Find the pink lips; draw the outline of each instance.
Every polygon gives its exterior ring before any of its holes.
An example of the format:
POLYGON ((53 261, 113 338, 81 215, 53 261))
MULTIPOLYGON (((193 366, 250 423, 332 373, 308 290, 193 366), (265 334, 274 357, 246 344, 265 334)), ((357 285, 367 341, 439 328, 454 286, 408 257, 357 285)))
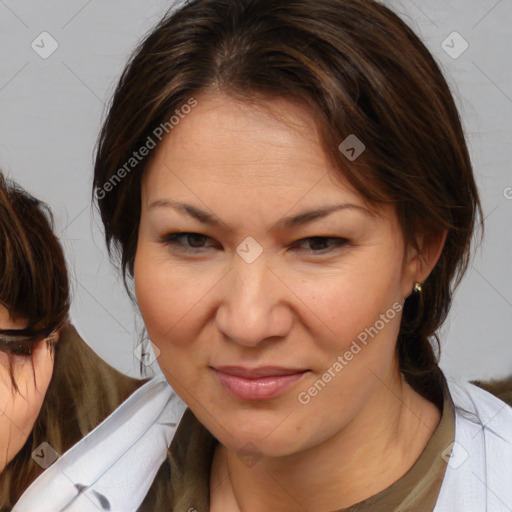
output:
POLYGON ((248 369, 237 366, 220 366, 212 369, 226 389, 233 395, 238 398, 245 400, 264 400, 276 397, 283 393, 301 378, 308 370, 276 367, 261 367, 253 369, 248 369))

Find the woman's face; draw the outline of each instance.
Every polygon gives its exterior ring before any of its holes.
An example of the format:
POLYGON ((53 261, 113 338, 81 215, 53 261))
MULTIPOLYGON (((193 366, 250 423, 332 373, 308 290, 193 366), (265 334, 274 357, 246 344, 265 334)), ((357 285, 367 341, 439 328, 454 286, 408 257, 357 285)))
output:
MULTIPOLYGON (((19 389, 17 393, 12 387, 11 378, 9 374, 9 359, 6 353, 0 350, 0 472, 10 462, 23 446, 31 432, 40 410, 52 376, 54 361, 46 342, 43 340, 35 345, 31 357, 24 355, 11 355, 14 379, 19 389)), ((19 330, 27 328, 28 322, 24 320, 10 318, 8 310, 0 304, 0 330, 19 330)))
POLYGON ((158 362, 169 382, 207 429, 229 449, 279 456, 309 449, 341 431, 367 404, 390 391, 384 386, 398 375, 395 347, 404 298, 411 293, 416 273, 416 258, 404 259, 404 243, 394 211, 387 207, 378 218, 369 214, 361 197, 342 182, 322 151, 313 119, 302 108, 283 100, 269 102, 280 118, 220 95, 203 95, 194 109, 182 118, 156 150, 143 178, 141 218, 135 264, 136 295, 150 338, 160 351, 158 362), (350 205, 326 215, 303 215, 340 204, 350 205), (187 203, 190 207, 174 208, 174 203, 187 203), (175 238, 174 233, 196 233, 175 238))

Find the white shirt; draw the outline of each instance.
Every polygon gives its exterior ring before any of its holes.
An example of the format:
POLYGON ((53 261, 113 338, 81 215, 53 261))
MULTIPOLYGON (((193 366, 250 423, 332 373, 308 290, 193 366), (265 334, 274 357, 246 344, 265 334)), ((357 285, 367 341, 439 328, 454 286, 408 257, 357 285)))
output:
POLYGON ((512 511, 512 407, 480 388, 471 384, 458 384, 449 382, 449 389, 456 408, 455 441, 442 484, 434 512, 505 512, 512 511))
MULTIPOLYGON (((166 455, 169 446, 187 406, 170 387, 162 374, 142 386, 97 427, 58 459, 35 480, 13 508, 13 512, 96 512, 103 510, 114 512, 136 512, 143 501, 166 455)), ((449 460, 434 512, 504 512, 512 510, 512 408, 491 394, 471 384, 449 382, 449 389, 456 408, 455 441, 451 452, 440 454, 449 460)))

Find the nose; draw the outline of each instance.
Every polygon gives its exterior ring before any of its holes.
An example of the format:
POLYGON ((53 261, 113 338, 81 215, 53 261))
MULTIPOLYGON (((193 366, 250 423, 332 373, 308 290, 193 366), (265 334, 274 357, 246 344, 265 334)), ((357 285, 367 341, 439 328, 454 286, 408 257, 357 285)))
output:
POLYGON ((244 346, 251 347, 257 346, 270 338, 279 338, 286 337, 292 327, 293 319, 293 312, 289 300, 293 294, 277 276, 274 269, 269 268, 265 259, 262 257, 250 264, 239 258, 235 258, 233 268, 224 281, 221 291, 221 300, 216 313, 216 325, 220 332, 230 341, 244 346))

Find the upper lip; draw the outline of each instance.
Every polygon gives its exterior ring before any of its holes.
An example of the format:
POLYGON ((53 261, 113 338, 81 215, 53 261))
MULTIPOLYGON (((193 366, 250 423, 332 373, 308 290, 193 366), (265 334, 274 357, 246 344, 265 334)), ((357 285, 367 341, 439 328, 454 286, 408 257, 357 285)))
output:
POLYGON ((280 376, 289 375, 306 372, 306 369, 288 368, 273 366, 264 366, 253 368, 247 368, 239 366, 215 366, 214 369, 221 372, 232 375, 245 378, 253 379, 272 376, 280 376))

